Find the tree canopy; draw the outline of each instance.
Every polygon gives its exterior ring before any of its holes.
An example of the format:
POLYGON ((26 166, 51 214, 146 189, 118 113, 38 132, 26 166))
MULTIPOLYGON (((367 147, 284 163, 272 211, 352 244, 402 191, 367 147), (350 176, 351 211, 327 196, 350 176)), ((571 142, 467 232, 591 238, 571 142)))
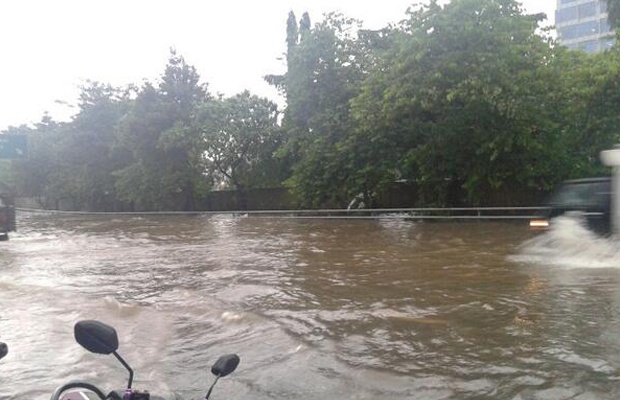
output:
POLYGON ((620 0, 606 0, 607 2, 608 18, 610 26, 614 29, 618 29, 620 26, 620 0))
MULTIPOLYGON (((29 138, 30 158, 1 168, 8 182, 19 195, 39 198, 47 206, 56 207, 61 201, 76 209, 99 211, 126 210, 194 210, 220 176, 220 171, 214 169, 207 154, 216 142, 226 140, 227 130, 222 126, 210 136, 205 134, 205 126, 197 123, 203 115, 203 110, 230 110, 241 123, 246 123, 244 135, 256 138, 251 147, 233 150, 228 159, 232 162, 236 156, 246 162, 243 173, 235 169, 233 177, 244 176, 245 188, 268 183, 275 186, 265 169, 271 154, 279 144, 275 137, 277 130, 277 106, 269 100, 245 93, 231 98, 213 97, 193 66, 187 64, 183 57, 172 51, 162 76, 158 83, 147 82, 141 87, 116 88, 92 81, 83 87, 79 101, 79 111, 70 122, 58 123, 46 117, 33 128, 26 127, 12 128, 8 132, 25 134, 29 138), (254 164, 247 166, 248 159, 254 164)), ((210 125, 232 123, 228 115, 212 115, 210 125)))
MULTIPOLYGON (((352 198, 363 197, 366 205, 374 206, 389 188, 402 183, 415 187, 417 195, 410 205, 527 205, 528 194, 546 192, 561 180, 607 173, 598 160, 599 152, 618 143, 620 130, 620 47, 593 55, 563 48, 541 26, 541 15, 527 15, 516 0, 453 0, 445 6, 434 0, 429 4, 410 7, 401 23, 376 30, 363 29, 360 22, 334 12, 313 23, 306 12, 299 20, 292 11, 283 22, 286 73, 264 77, 284 95, 287 108, 279 111, 275 103, 246 91, 230 97, 211 94, 195 68, 173 50, 159 80, 121 89, 93 81, 82 88, 77 115, 69 122, 59 123, 46 116, 37 125, 9 129, 29 136, 30 159, 0 164, 0 182, 23 195, 47 200, 48 205, 69 200, 78 208, 88 210, 195 210, 212 189, 231 188, 247 195, 248 189, 285 186, 307 207, 345 207, 352 198)), ((617 26, 619 1, 608 0, 610 21, 617 26)))
POLYGON ((202 154, 208 173, 216 180, 242 191, 254 186, 279 186, 280 180, 272 180, 278 173, 269 166, 274 162, 273 155, 280 143, 278 121, 278 113, 276 104, 266 99, 255 96, 246 91, 235 96, 215 102, 204 103, 196 112, 192 124, 201 142, 202 154))
POLYGON ((514 194, 550 190, 559 180, 596 172, 598 152, 615 141, 614 96, 608 93, 603 97, 594 91, 610 87, 614 52, 589 57, 564 50, 540 29, 541 15, 526 15, 518 2, 506 0, 454 0, 443 7, 437 1, 410 9, 407 19, 400 24, 377 31, 356 30, 353 21, 332 14, 313 27, 305 40, 289 41, 287 56, 288 70, 282 85, 288 101, 283 126, 295 162, 288 184, 308 205, 333 204, 345 205, 352 198, 361 194, 367 204, 372 204, 376 194, 398 181, 413 182, 420 190, 420 204, 484 204, 498 197, 520 199, 514 194), (598 68, 600 83, 588 82, 598 68), (609 109, 602 121, 595 117, 609 109))

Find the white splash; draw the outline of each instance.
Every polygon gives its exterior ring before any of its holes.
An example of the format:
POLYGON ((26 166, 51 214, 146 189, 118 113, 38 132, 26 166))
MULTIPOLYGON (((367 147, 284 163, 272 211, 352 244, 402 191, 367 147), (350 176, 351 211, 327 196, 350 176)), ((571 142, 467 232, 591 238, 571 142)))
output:
POLYGON ((566 268, 620 268, 620 239, 612 237, 602 237, 589 230, 585 225, 582 217, 578 215, 560 216, 553 220, 550 229, 546 232, 524 243, 517 255, 510 257, 511 260, 536 264, 558 266, 566 268))

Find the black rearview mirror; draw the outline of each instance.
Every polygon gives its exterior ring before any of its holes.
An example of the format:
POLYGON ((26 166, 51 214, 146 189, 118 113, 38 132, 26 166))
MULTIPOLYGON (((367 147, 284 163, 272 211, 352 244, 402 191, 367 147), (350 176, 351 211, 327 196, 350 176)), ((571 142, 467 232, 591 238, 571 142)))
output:
POLYGON ((115 329, 101 322, 92 320, 86 320, 76 323, 74 330, 74 335, 77 342, 86 349, 91 352, 99 354, 113 354, 118 348, 118 337, 115 329))
POLYGON ((7 355, 8 353, 8 347, 5 343, 1 342, 0 343, 0 359, 7 355))
POLYGON ((220 357, 211 368, 211 372, 215 375, 219 377, 224 377, 233 372, 237 367, 240 361, 240 357, 235 354, 225 355, 220 357))

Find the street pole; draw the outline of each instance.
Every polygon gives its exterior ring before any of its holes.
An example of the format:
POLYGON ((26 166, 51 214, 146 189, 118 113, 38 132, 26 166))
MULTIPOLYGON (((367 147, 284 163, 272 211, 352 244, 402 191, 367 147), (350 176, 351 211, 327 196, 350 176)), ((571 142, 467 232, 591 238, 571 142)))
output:
POLYGON ((615 149, 603 151, 600 154, 601 161, 606 165, 612 168, 611 185, 611 219, 612 231, 616 236, 620 236, 620 145, 617 145, 615 149))

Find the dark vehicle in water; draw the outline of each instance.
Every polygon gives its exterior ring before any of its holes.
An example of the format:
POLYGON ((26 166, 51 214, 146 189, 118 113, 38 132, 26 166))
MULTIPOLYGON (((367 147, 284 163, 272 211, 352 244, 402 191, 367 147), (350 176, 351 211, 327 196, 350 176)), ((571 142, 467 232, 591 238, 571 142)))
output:
POLYGON ((0 194, 0 241, 8 240, 8 236, 9 232, 16 230, 16 226, 15 211, 13 202, 11 197, 4 195, 0 194))
POLYGON ((597 233, 603 235, 609 235, 611 231, 611 177, 598 177, 565 181, 559 186, 550 198, 546 205, 548 207, 540 219, 532 220, 529 226, 540 228, 544 228, 548 227, 552 219, 570 212, 575 212, 581 214, 584 218, 588 228, 597 233))

